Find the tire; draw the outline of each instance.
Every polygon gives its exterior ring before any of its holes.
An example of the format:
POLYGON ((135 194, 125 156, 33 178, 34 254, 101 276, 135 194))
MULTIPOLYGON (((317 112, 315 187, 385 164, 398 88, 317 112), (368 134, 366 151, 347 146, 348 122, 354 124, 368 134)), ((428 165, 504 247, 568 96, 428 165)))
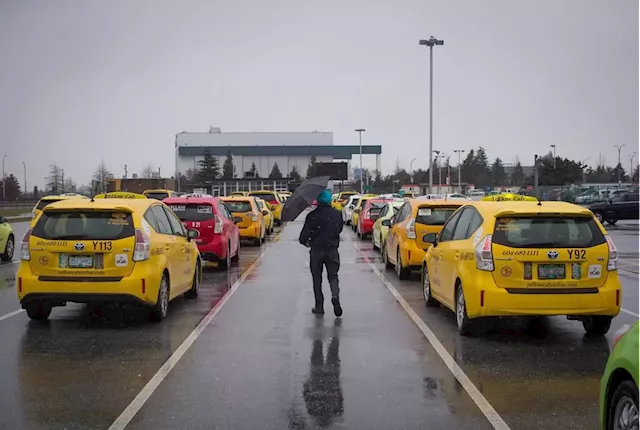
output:
POLYGON ((405 280, 409 279, 410 275, 410 270, 403 268, 401 260, 401 256, 399 248, 397 250, 397 256, 396 263, 395 267, 397 276, 401 280, 405 280))
POLYGON ((254 245, 260 247, 262 243, 262 239, 261 238, 257 238, 253 240, 254 245))
POLYGON ((592 336, 601 335, 605 335, 609 331, 612 321, 612 317, 608 316, 595 316, 591 317, 588 317, 582 321, 583 327, 587 335, 592 336))
POLYGON ((371 240, 374 251, 380 251, 375 242, 375 230, 371 235, 371 240))
POLYGON ((231 266, 231 246, 229 241, 228 246, 226 252, 225 260, 219 262, 219 268, 224 271, 224 270, 228 270, 231 266))
POLYGON ((232 258, 231 260, 233 264, 238 264, 240 259, 240 241, 238 238, 238 244, 236 253, 232 258))
POLYGON ((594 212, 594 215, 598 221, 602 224, 606 223, 605 222, 605 218, 603 213, 599 211, 595 211, 597 212, 594 212))
POLYGON ((169 287, 169 280, 166 272, 164 272, 160 284, 157 303, 153 306, 151 310, 150 315, 151 320, 155 322, 159 322, 166 318, 168 311, 169 295, 170 297, 169 287))
POLYGON ((612 226, 616 224, 618 220, 614 218, 610 219, 607 219, 607 223, 612 226))
POLYGON ((467 316, 466 303, 462 286, 459 282, 456 287, 456 294, 455 307, 456 321, 458 332, 461 336, 467 336, 471 334, 472 322, 467 316))
POLYGON ((440 303, 435 299, 434 299, 431 293, 430 286, 430 281, 428 273, 426 264, 423 265, 421 272, 422 287, 423 291, 423 296, 425 303, 426 307, 437 307, 440 303))
POLYGON ((33 302, 35 303, 30 303, 24 307, 25 310, 28 316, 31 320, 42 321, 47 320, 50 315, 52 310, 52 306, 48 304, 40 302, 33 302))
POLYGON ((630 422, 635 419, 637 424, 638 414, 638 389, 632 380, 624 380, 616 386, 608 403, 607 410, 606 429, 631 428, 631 426, 623 427, 624 420, 621 416, 625 411, 630 422))
POLYGON ((382 258, 385 265, 385 269, 390 270, 392 270, 394 268, 393 264, 391 264, 388 258, 386 243, 385 245, 384 243, 381 245, 382 249, 382 258))
POLYGON ((7 239, 4 252, 3 254, 0 254, 0 259, 3 261, 8 262, 6 261, 11 261, 13 257, 15 249, 15 241, 14 237, 11 233, 7 239))
POLYGON ((201 278, 201 265, 199 260, 198 260, 195 268, 194 277, 192 281, 192 285, 190 290, 189 290, 184 294, 185 298, 190 298, 188 299, 196 298, 198 295, 199 286, 201 278))

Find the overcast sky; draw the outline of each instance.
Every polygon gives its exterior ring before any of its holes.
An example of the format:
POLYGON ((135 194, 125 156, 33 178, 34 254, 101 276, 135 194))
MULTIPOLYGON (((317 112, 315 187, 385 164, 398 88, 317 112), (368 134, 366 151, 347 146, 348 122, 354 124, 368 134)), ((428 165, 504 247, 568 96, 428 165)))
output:
MULTIPOLYGON (((363 143, 383 145, 383 171, 388 174, 398 161, 403 168, 416 156, 415 168, 428 165, 428 48, 418 46, 418 39, 433 35, 446 41, 434 51, 434 147, 454 156, 453 149, 484 146, 490 158, 513 162, 518 156, 523 164, 532 164, 533 154, 546 152, 551 144, 557 144, 557 155, 596 163, 602 153, 607 164, 616 164, 617 152, 612 145, 623 144, 623 167, 629 166, 629 154, 638 150, 638 0, 321 0, 100 1, 78 0, 0 0, 0 157, 7 153, 5 169, 23 180, 23 161, 27 162, 29 187, 44 184, 49 164, 57 163, 79 183, 86 183, 101 158, 118 177, 128 163, 130 175, 150 163, 172 175, 174 163, 173 138, 179 131, 207 131, 211 124, 225 131, 333 131, 335 145, 357 144, 356 128, 367 128, 363 143)), ((365 164, 374 167, 374 156, 365 157, 365 164)))

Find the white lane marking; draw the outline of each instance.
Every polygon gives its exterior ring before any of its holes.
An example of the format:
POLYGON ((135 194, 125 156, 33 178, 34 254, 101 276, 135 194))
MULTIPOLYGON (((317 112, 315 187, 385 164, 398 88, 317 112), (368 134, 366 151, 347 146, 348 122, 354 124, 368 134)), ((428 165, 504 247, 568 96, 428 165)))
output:
POLYGON ((386 277, 380 271, 373 263, 370 258, 361 253, 353 239, 348 237, 352 244, 386 287, 412 320, 419 328, 451 372, 467 392, 471 398, 495 430, 511 430, 507 424, 473 383, 460 367, 435 335, 427 325, 410 306, 386 277))
POLYGON ((637 318, 640 318, 640 315, 631 311, 627 310, 623 308, 619 309, 623 312, 633 316, 637 318))
POLYGON ((0 316, 0 321, 4 320, 24 312, 24 309, 19 309, 12 312, 6 314, 2 316, 0 316))
MULTIPOLYGON (((252 272, 264 257, 265 253, 269 246, 264 246, 263 250, 252 264, 233 285, 229 291, 223 297, 207 314, 194 330, 192 331, 131 402, 120 415, 111 425, 107 430, 123 430, 145 404, 154 392, 206 328, 243 282, 252 272)), ((274 241, 280 234, 279 232, 274 238, 274 241)))

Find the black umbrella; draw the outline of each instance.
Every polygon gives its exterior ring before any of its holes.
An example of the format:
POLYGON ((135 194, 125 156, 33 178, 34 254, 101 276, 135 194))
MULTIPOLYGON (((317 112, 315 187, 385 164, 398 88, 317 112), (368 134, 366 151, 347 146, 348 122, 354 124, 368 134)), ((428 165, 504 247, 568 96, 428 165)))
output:
POLYGON ((302 183, 285 202, 282 214, 282 221, 291 221, 296 219, 306 208, 310 206, 313 201, 317 199, 321 192, 326 189, 330 178, 329 176, 320 176, 311 178, 302 183))

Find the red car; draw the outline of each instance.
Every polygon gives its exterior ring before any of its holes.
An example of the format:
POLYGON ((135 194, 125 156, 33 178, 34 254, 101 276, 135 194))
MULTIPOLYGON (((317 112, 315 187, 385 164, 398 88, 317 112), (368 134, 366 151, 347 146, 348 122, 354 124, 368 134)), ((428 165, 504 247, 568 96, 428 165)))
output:
POLYGON ((383 209, 385 203, 393 201, 392 199, 371 199, 366 201, 365 205, 362 210, 361 214, 358 218, 357 230, 358 236, 362 239, 364 239, 373 232, 373 227, 375 222, 378 218, 382 209, 383 209))
POLYGON ((217 263, 223 269, 229 268, 231 264, 237 262, 239 258, 240 240, 240 233, 231 213, 223 202, 218 197, 199 197, 183 196, 181 197, 170 197, 163 200, 181 220, 186 228, 197 229, 200 234, 196 241, 203 261, 217 263))

